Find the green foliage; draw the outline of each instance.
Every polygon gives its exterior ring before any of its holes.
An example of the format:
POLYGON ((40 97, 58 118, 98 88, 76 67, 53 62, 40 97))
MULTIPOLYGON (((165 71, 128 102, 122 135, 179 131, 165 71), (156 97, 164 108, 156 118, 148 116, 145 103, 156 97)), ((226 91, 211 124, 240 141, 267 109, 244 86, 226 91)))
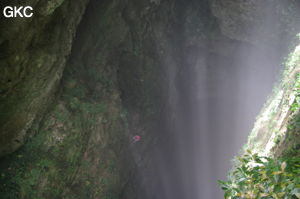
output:
MULTIPOLYGON (((69 108, 74 111, 78 111, 82 113, 90 114, 94 114, 103 113, 107 110, 106 104, 96 101, 92 98, 93 97, 88 95, 88 90, 83 86, 79 84, 75 87, 66 89, 64 94, 64 98, 67 103, 68 101, 69 108)), ((60 117, 63 122, 64 118, 62 115, 60 115, 60 117)))
POLYGON ((113 191, 107 191, 104 195, 104 199, 115 199, 119 198, 117 194, 113 191))
POLYGON ((73 96, 81 99, 85 97, 86 97, 87 93, 88 92, 86 88, 81 85, 77 85, 76 87, 72 88, 71 88, 68 90, 69 94, 73 96))
MULTIPOLYGON (((297 66, 300 62, 300 58, 299 51, 296 50, 288 55, 284 64, 285 66, 285 70, 283 72, 283 77, 289 77, 289 75, 291 72, 290 68, 291 69, 292 69, 296 67, 297 67, 297 66)), ((289 78, 286 79, 289 81, 289 78)), ((299 47, 300 46, 296 47, 299 48, 299 47)))
POLYGON ((228 181, 218 181, 224 191, 224 198, 227 199, 295 199, 300 198, 300 157, 293 157, 277 159, 259 156, 248 151, 244 156, 238 157, 239 163, 234 170, 230 173, 228 181))
POLYGON ((107 108, 106 104, 101 103, 85 102, 81 101, 77 98, 76 97, 72 97, 70 98, 69 99, 69 105, 71 109, 75 111, 79 111, 83 113, 87 113, 96 114, 105 112, 107 108))
POLYGON ((296 92, 295 100, 291 107, 292 112, 293 111, 295 111, 299 110, 300 106, 300 74, 297 74, 296 79, 296 83, 294 88, 295 94, 296 92))
POLYGON ((114 160, 109 160, 108 165, 108 170, 111 174, 115 172, 116 168, 116 164, 114 160))

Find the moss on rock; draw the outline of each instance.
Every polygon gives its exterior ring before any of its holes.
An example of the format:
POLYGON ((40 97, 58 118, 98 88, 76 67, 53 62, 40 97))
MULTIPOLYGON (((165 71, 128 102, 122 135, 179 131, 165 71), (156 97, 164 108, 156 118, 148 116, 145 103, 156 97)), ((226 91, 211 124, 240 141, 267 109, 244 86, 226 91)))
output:
POLYGON ((294 52, 290 56, 286 64, 286 69, 284 70, 280 84, 275 87, 273 94, 268 101, 261 113, 257 118, 254 128, 250 134, 246 148, 247 148, 262 155, 279 157, 277 156, 299 154, 299 91, 300 77, 299 79, 300 65, 300 47, 298 46, 294 52))
MULTIPOLYGON (((33 124, 39 122, 43 115, 47 107, 52 101, 64 69, 66 60, 66 56, 70 53, 73 37, 84 10, 87 0, 75 2, 67 1, 45 1, 49 4, 55 4, 56 12, 48 12, 47 16, 41 16, 37 13, 42 7, 43 2, 36 0, 29 0, 27 5, 31 5, 36 12, 33 18, 15 18, 9 19, 1 18, 0 26, 5 28, 1 29, 0 36, 0 44, 1 52, 6 52, 0 56, 1 67, 0 68, 0 94, 1 92, 0 101, 0 156, 10 153, 21 147, 28 136, 28 131, 33 124)), ((17 1, 9 1, 9 5, 24 5, 17 1)), ((8 5, 8 2, 1 2, 1 5, 8 5)))

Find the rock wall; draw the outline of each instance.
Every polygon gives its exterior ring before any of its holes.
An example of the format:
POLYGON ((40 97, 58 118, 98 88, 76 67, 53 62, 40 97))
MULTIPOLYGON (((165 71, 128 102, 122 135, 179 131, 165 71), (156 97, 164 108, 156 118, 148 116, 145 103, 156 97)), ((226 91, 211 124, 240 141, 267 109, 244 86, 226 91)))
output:
MULTIPOLYGON (((2 174, 1 195, 5 198, 112 198, 127 197, 124 188, 135 175, 136 161, 139 157, 131 157, 131 150, 138 150, 138 146, 144 151, 151 137, 146 135, 145 129, 153 128, 154 124, 150 122, 142 126, 141 122, 158 116, 158 112, 162 106, 161 98, 163 85, 161 83, 163 74, 157 69, 160 65, 156 59, 156 49, 149 33, 151 29, 150 24, 145 26, 144 21, 153 16, 149 10, 154 8, 157 4, 146 1, 139 1, 128 3, 115 0, 113 1, 91 1, 77 33, 70 57, 55 101, 49 108, 40 124, 29 129, 27 134, 37 134, 31 139, 19 150, 13 154, 2 159, 2 174), (132 138, 136 134, 140 134, 145 145, 132 145, 132 138), (149 14, 146 18, 145 13, 149 14)), ((137 194, 133 193, 133 197, 137 194)))
MULTIPOLYGON (((37 124, 43 116, 47 106, 51 103, 65 67, 66 58, 69 54, 72 46, 72 42, 78 25, 87 3, 87 0, 77 1, 45 1, 34 0, 25 2, 30 5, 35 9, 34 18, 1 18, 0 44, 1 54, 0 61, 1 67, 0 71, 1 75, 0 78, 1 84, 0 91, 1 95, 0 100, 0 138, 0 156, 10 153, 21 147, 28 136, 28 131, 35 121, 37 124)), ((19 1, 1 1, 1 9, 6 5, 12 5, 10 6, 23 5, 19 1)))
MULTIPOLYGON (((273 1, 273 0, 262 1, 256 0, 245 1, 239 0, 227 0, 225 1, 219 0, 210 1, 212 12, 219 22, 222 33, 230 38, 238 40, 245 41, 256 44, 256 45, 268 43, 270 45, 275 44, 277 40, 289 40, 299 33, 299 12, 300 6, 298 1, 292 0, 284 2, 277 0, 273 1)), ((288 45, 283 43, 279 45, 288 45)))
POLYGON ((250 134, 246 148, 247 148, 261 155, 274 157, 287 156, 299 156, 299 87, 300 47, 298 46, 290 55, 290 56, 286 63, 286 67, 283 73, 281 82, 274 88, 273 94, 258 117, 254 127, 250 134))
MULTIPOLYGON (((165 140, 171 140, 173 127, 169 124, 179 121, 178 113, 172 109, 185 97, 184 92, 194 93, 193 89, 197 88, 188 75, 193 70, 195 75, 204 76, 203 69, 213 72, 215 67, 221 66, 218 62, 226 63, 232 73, 237 69, 232 63, 234 55, 238 50, 237 46, 244 45, 248 48, 259 43, 258 38, 263 39, 271 49, 272 41, 285 36, 281 43, 290 43, 291 38, 284 33, 293 35, 297 30, 281 28, 287 26, 294 28, 300 13, 295 11, 297 2, 293 1, 290 15, 284 16, 278 25, 280 31, 265 32, 256 26, 264 28, 265 22, 259 21, 262 16, 260 4, 255 1, 228 1, 225 5, 223 1, 172 0, 136 0, 128 1, 114 0, 90 1, 80 26, 77 26, 85 9, 86 1, 30 1, 38 15, 32 19, 1 20, 1 27, 8 27, 0 31, 1 66, 1 98, 0 113, 1 129, 0 156, 15 152, 1 159, 0 170, 3 182, 0 186, 0 193, 3 198, 42 198, 46 199, 61 198, 99 198, 104 199, 121 198, 140 199, 155 198, 159 187, 159 178, 154 178, 160 173, 156 158, 165 140), (263 36, 252 37, 251 30, 258 29, 263 36), (132 139, 133 135, 141 135, 141 141, 133 144, 132 139), (180 98, 177 94, 178 89, 184 93, 180 98), (293 25, 285 24, 285 20, 289 21, 293 25), (16 151, 23 144, 26 139, 26 144, 20 149, 16 151), (177 81, 186 83, 179 85, 177 81)), ((187 101, 192 103, 199 99, 197 94, 191 94, 187 101)), ((192 112, 193 107, 186 106, 181 108, 192 112)), ((289 7, 278 7, 279 11, 284 8, 286 14, 289 7)))

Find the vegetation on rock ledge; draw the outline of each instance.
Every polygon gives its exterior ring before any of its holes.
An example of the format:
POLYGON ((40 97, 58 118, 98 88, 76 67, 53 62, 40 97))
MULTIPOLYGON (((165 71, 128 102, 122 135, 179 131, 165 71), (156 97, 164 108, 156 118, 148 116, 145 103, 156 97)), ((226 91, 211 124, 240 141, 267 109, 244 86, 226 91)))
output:
POLYGON ((267 157, 260 156, 257 154, 252 154, 249 150, 248 153, 238 158, 240 164, 229 174, 229 181, 219 181, 225 193, 224 195, 225 199, 295 199, 300 198, 300 157, 293 157, 276 159, 267 157))
POLYGON ((300 47, 298 46, 294 52, 290 56, 286 64, 286 68, 283 74, 282 80, 278 86, 274 89, 274 93, 262 111, 258 118, 254 128, 249 137, 248 143, 245 147, 244 155, 237 158, 239 161, 235 163, 233 170, 229 172, 228 181, 218 181, 224 191, 224 195, 225 199, 295 199, 300 198, 300 144, 299 140, 300 132, 300 116, 299 112, 300 104, 300 47))

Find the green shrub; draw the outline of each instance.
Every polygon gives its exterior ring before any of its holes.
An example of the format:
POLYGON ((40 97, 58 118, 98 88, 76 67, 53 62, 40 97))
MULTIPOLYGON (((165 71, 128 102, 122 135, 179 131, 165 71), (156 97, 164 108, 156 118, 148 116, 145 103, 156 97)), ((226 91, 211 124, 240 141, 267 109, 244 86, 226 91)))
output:
POLYGON ((259 156, 248 151, 244 156, 238 158, 239 162, 235 168, 230 173, 228 181, 218 181, 224 191, 224 198, 227 199, 295 199, 300 198, 300 157, 293 157, 276 159, 272 158, 259 156))

